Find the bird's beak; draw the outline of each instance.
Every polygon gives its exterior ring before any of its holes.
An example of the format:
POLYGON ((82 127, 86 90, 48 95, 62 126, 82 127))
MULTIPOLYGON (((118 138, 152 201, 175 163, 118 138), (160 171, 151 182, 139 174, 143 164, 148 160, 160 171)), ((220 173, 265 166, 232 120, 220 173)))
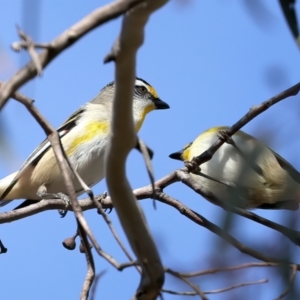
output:
POLYGON ((158 98, 155 98, 152 100, 155 106, 155 109, 169 109, 170 107, 167 103, 158 98))
POLYGON ((181 151, 175 152, 169 155, 170 158, 182 161, 183 160, 182 156, 183 152, 183 150, 179 150, 181 151))

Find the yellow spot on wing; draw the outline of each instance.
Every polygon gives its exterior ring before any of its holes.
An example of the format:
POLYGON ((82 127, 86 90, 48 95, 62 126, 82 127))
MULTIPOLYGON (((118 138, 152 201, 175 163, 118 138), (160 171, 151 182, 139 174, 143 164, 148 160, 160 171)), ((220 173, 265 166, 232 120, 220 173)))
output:
POLYGON ((107 122, 93 122, 85 127, 85 130, 82 135, 81 135, 74 139, 70 146, 69 147, 66 151, 67 155, 71 155, 80 145, 91 140, 97 136, 101 136, 103 134, 107 133, 109 129, 109 123, 107 122))
POLYGON ((154 98, 158 98, 158 95, 156 91, 152 86, 148 86, 149 88, 149 90, 151 94, 154 98))
POLYGON ((140 129, 144 121, 146 115, 151 111, 155 109, 155 105, 153 104, 151 104, 146 107, 145 107, 141 113, 141 115, 136 125, 136 131, 138 132, 140 129))

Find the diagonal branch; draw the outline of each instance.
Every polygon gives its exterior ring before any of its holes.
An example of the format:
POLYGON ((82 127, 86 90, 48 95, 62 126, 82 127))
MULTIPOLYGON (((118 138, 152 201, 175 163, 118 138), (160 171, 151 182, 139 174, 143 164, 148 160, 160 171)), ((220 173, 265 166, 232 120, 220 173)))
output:
POLYGON ((20 51, 22 47, 23 48, 27 49, 28 52, 32 59, 32 61, 35 65, 37 71, 37 75, 41 76, 42 74, 42 66, 39 59, 38 54, 35 49, 35 45, 34 42, 31 37, 21 30, 21 29, 17 24, 17 29, 19 36, 22 40, 20 43, 13 43, 12 48, 16 51, 20 51))
MULTIPOLYGON (((24 105, 43 129, 49 140, 53 149, 59 167, 62 173, 65 183, 68 195, 70 197, 72 208, 75 214, 76 218, 85 232, 91 241, 97 252, 101 256, 118 269, 122 268, 122 265, 121 265, 109 255, 102 250, 96 239, 90 229, 85 219, 80 205, 78 202, 74 188, 71 176, 71 170, 74 170, 76 176, 79 180, 79 176, 73 168, 68 159, 61 144, 60 138, 57 132, 54 128, 42 115, 33 104, 33 100, 30 99, 18 92, 14 92, 12 96, 18 101, 24 105)), ((89 193, 93 200, 93 194, 88 187, 86 190, 86 186, 87 185, 83 184, 83 188, 89 193)), ((83 183, 81 178, 79 182, 83 183)), ((4 220, 2 219, 0 222, 4 220)), ((1 81, 0 86, 1 88, 1 81)))
MULTIPOLYGON (((277 263, 287 266, 295 263, 290 262, 266 255, 258 251, 252 249, 240 242, 231 235, 216 225, 209 221, 199 214, 193 211, 179 201, 175 199, 164 193, 161 192, 156 194, 157 200, 170 205, 175 208, 181 213, 188 218, 197 224, 205 228, 214 233, 242 252, 251 256, 259 260, 272 263, 277 263)), ((298 271, 300 270, 300 265, 295 264, 298 271)))
MULTIPOLYGON (((294 96, 298 94, 300 90, 300 82, 287 89, 266 101, 257 106, 253 106, 249 111, 226 132, 230 137, 257 116, 268 109, 275 104, 289 97, 294 96)), ((220 137, 211 147, 201 154, 200 154, 192 159, 199 165, 200 165, 210 160, 216 151, 221 147, 225 140, 220 137)))
MULTIPOLYGON (((49 43, 49 47, 37 55, 43 69, 58 55, 82 37, 97 27, 113 19, 118 17, 134 6, 144 1, 142 0, 119 0, 97 9, 88 15, 68 29, 51 42, 49 43)), ((37 75, 36 67, 33 61, 31 61, 10 78, 3 86, 0 91, 0 111, 6 103, 9 97, 24 84, 37 75)))

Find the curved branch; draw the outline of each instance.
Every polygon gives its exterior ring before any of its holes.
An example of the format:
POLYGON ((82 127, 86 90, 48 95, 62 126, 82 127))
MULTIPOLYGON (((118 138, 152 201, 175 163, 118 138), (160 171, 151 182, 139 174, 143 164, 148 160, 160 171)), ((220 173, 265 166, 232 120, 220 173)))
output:
MULTIPOLYGON (((82 37, 97 27, 123 14, 132 7, 144 1, 142 0, 119 0, 97 9, 72 26, 52 41, 45 50, 38 54, 38 58, 40 62, 41 67, 44 68, 58 55, 82 37)), ((35 62, 31 61, 6 82, 0 90, 0 110, 2 109, 11 95, 24 84, 37 75, 37 71, 35 62)))
POLYGON ((144 38, 144 27, 150 15, 156 10, 165 4, 168 0, 149 0, 134 8, 125 15, 122 25, 121 33, 112 50, 108 55, 104 61, 114 60, 116 64, 115 76, 116 88, 114 96, 113 111, 113 115, 111 125, 109 142, 106 151, 106 179, 109 192, 121 223, 130 244, 142 268, 142 272, 140 284, 133 299, 156 299, 159 294, 164 281, 164 270, 156 247, 146 223, 142 212, 133 194, 127 179, 125 169, 127 157, 130 151, 136 144, 137 139, 132 117, 133 91, 135 76, 136 52, 143 42, 144 38))

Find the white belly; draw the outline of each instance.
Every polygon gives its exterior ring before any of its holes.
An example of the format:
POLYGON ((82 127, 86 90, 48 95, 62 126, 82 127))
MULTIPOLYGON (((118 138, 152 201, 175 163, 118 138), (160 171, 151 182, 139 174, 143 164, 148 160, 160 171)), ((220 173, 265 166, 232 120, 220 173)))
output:
MULTIPOLYGON (((73 154, 69 158, 71 162, 85 183, 90 187, 91 187, 101 181, 105 176, 105 169, 104 162, 105 150, 107 142, 107 137, 94 141, 86 142, 84 146, 79 146, 73 154)), ((47 188, 47 193, 56 193, 61 192, 67 194, 66 187, 65 188, 63 177, 59 176, 56 180, 51 183, 47 188)), ((78 182, 73 175, 73 182, 75 190, 78 196, 84 192, 79 182, 78 182)))
MULTIPOLYGON (((233 139, 239 151, 234 146, 225 143, 217 151, 211 160, 201 165, 201 171, 205 174, 213 178, 226 183, 224 184, 218 183, 212 180, 196 175, 195 179, 218 198, 239 206, 248 208, 255 207, 263 203, 274 203, 278 201, 290 200, 294 199, 295 189, 299 187, 290 177, 286 171, 282 169, 269 149, 258 141, 246 136, 241 137, 234 134, 233 139), (275 172, 276 176, 268 176, 266 170, 275 172)), ((190 153, 191 158, 200 154, 216 141, 217 135, 204 135, 204 137, 197 140, 197 153, 190 153)))

